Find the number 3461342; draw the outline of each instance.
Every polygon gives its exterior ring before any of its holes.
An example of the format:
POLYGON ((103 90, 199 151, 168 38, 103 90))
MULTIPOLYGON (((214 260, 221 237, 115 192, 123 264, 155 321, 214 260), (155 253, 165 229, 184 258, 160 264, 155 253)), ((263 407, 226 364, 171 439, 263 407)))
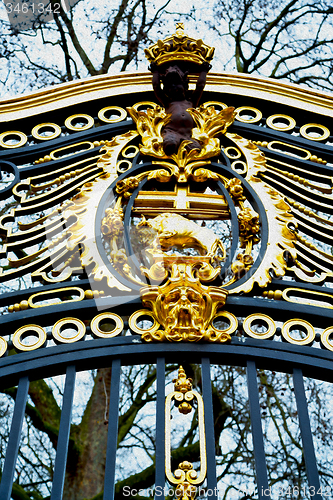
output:
POLYGON ((45 3, 25 2, 20 3, 18 2, 9 2, 4 4, 8 13, 15 13, 19 14, 21 13, 25 14, 32 13, 41 14, 60 13, 60 3, 52 3, 43 4, 45 3))

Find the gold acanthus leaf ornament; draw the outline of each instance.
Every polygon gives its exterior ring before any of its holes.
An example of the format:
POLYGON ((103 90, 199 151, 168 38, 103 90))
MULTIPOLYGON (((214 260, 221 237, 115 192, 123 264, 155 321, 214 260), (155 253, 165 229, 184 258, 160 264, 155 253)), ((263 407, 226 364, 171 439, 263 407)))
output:
POLYGON ((209 145, 211 149, 214 148, 216 143, 211 141, 213 138, 226 133, 228 127, 234 122, 236 114, 234 107, 227 107, 218 112, 213 105, 209 105, 209 103, 205 103, 198 108, 191 108, 187 110, 190 114, 195 122, 196 126, 192 132, 192 137, 197 140, 205 146, 209 145))
POLYGON ((178 167, 184 169, 188 163, 195 162, 199 167, 198 163, 220 154, 220 142, 217 136, 226 133, 228 127, 233 123, 236 114, 233 107, 229 107, 217 112, 213 106, 207 103, 197 108, 190 108, 186 110, 192 117, 196 126, 192 131, 192 138, 200 142, 201 150, 196 149, 192 149, 188 151, 186 147, 191 141, 183 141, 180 146, 176 154, 169 156, 166 155, 163 149, 163 142, 162 131, 165 126, 171 120, 171 115, 166 113, 164 108, 156 105, 153 109, 149 108, 145 111, 137 110, 140 103, 126 109, 135 123, 138 131, 142 138, 142 145, 140 145, 140 153, 161 159, 170 159, 174 161, 178 167))
POLYGON ((163 128, 171 119, 171 114, 167 114, 164 108, 157 105, 153 109, 148 107, 146 111, 139 111, 136 106, 126 108, 136 125, 138 133, 141 135, 142 141, 142 145, 140 145, 140 152, 145 155, 149 155, 158 158, 166 158, 163 148, 163 139, 161 133, 163 128))

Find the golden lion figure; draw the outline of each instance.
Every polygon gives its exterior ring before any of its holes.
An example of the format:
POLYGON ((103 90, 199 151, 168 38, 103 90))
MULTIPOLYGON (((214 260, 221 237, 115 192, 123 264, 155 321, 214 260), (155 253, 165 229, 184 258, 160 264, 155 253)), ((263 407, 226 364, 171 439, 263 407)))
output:
POLYGON ((152 228, 157 231, 157 238, 152 246, 157 249, 160 244, 162 251, 166 251, 174 247, 182 249, 187 248, 194 248, 198 250, 200 254, 211 258, 215 257, 217 250, 220 249, 222 253, 222 258, 225 258, 225 249, 223 244, 213 231, 205 227, 200 226, 193 221, 187 219, 179 214, 169 213, 164 213, 148 221, 144 217, 138 226, 147 226, 152 228))

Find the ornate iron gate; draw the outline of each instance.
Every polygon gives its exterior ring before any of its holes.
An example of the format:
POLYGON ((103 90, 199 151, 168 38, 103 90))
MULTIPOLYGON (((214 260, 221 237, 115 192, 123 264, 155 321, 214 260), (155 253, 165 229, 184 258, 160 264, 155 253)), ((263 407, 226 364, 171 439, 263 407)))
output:
MULTIPOLYGON (((62 500, 66 467, 76 371, 112 366, 104 490, 95 498, 114 499, 121 366, 149 363, 157 366, 155 488, 163 499, 166 477, 184 499, 196 495, 187 488, 205 482, 205 496, 218 498, 211 375, 211 364, 246 367, 257 489, 250 498, 274 498, 267 472, 256 369, 292 373, 308 485, 304 490, 304 498, 322 499, 331 495, 329 483, 320 483, 302 375, 332 382, 333 320, 332 271, 332 198, 333 138, 330 131, 333 101, 329 96, 292 86, 242 75, 208 75, 202 107, 192 111, 196 126, 193 137, 200 141, 201 149, 185 149, 167 157, 163 150, 162 125, 168 122, 164 112, 155 104, 148 73, 101 77, 60 86, 48 94, 41 93, 1 102, 0 163, 3 183, 1 228, 3 261, 0 275, 3 285, 0 348, 0 377, 2 390, 17 385, 12 423, 2 472, 0 499, 19 498, 12 488, 30 381, 66 373, 66 378, 50 500, 62 500), (201 364, 201 391, 205 410, 201 414, 199 481, 188 462, 172 473, 168 434, 169 418, 165 410, 165 364, 201 364), (26 288, 21 289, 22 277, 26 279, 26 288)), ((173 399, 184 402, 184 413, 201 406, 201 395, 185 385, 173 399)), ((164 41, 176 43, 177 37, 164 41)))

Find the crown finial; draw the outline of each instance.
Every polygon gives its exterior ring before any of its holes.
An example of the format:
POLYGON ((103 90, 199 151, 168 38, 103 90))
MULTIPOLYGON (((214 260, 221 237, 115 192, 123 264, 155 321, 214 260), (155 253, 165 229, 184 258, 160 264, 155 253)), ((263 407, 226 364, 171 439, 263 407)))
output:
POLYGON ((164 65, 166 63, 186 62, 192 64, 191 68, 193 72, 199 72, 202 65, 211 61, 213 57, 215 49, 207 45, 200 39, 196 39, 189 36, 184 32, 184 24, 180 22, 176 22, 176 33, 162 40, 158 40, 156 43, 145 50, 145 54, 148 60, 158 66, 164 65))

